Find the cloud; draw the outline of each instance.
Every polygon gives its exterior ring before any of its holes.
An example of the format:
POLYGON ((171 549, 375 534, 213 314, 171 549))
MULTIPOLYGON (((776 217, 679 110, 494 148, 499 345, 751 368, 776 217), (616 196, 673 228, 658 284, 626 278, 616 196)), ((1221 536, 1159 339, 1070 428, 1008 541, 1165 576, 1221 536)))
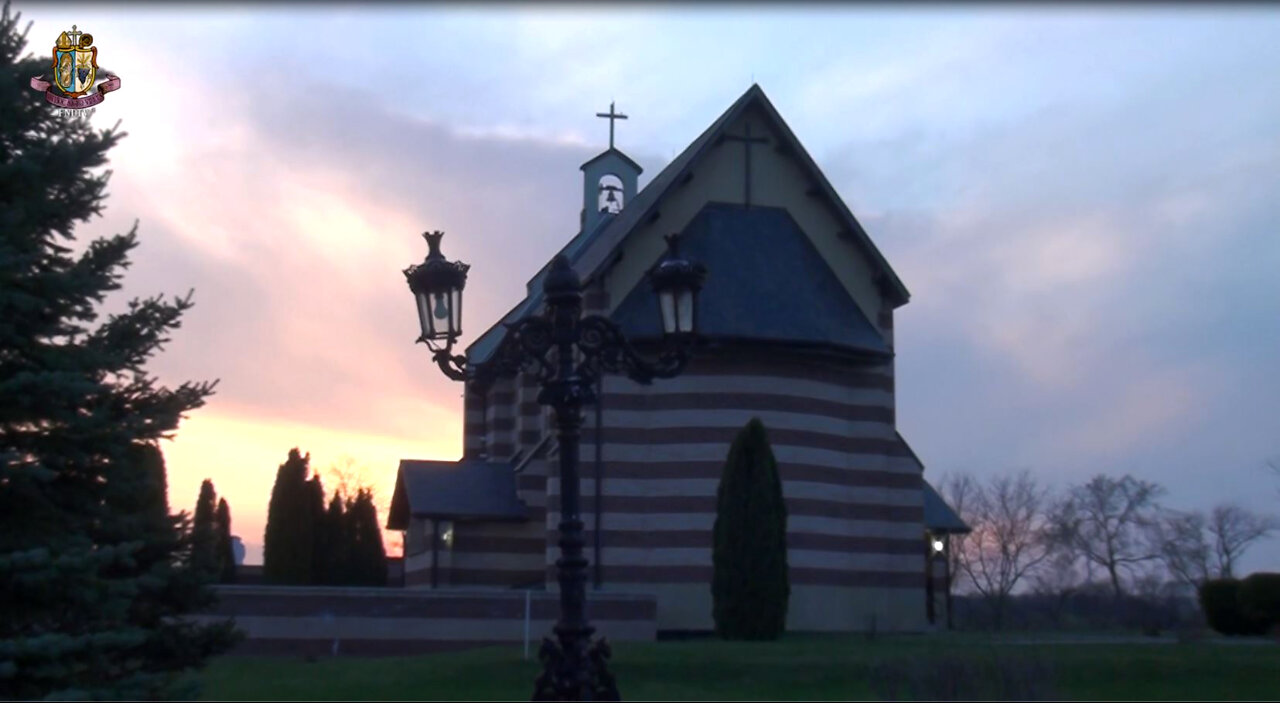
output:
MULTIPOLYGON (((131 135, 117 150, 109 211, 89 232, 120 231, 140 216, 142 243, 124 293, 196 290, 197 306, 156 365, 165 380, 222 377, 219 395, 184 430, 171 465, 204 471, 197 459, 221 432, 227 453, 250 427, 279 429, 234 470, 273 472, 294 437, 326 443, 325 433, 422 457, 457 452, 459 393, 410 342, 415 326, 400 270, 425 254, 419 231, 444 229, 446 255, 473 263, 466 305, 469 340, 521 298, 529 275, 578 229, 580 164, 599 150, 606 132, 594 115, 613 99, 633 118, 619 125, 619 142, 652 174, 743 92, 754 74, 914 293, 897 322, 899 425, 934 472, 959 467, 981 472, 1025 464, 1065 482, 1098 471, 1145 471, 1188 502, 1255 498, 1247 467, 1279 453, 1280 341, 1275 192, 1280 191, 1280 98, 1270 79, 1280 67, 1276 16, 1238 11, 912 10, 810 8, 802 12, 632 8, 622 15, 561 8, 498 13, 450 8, 387 8, 362 14, 329 9, 161 12, 130 7, 93 31, 125 83, 93 119, 105 127, 122 116, 131 135), (171 37, 201 28, 181 62, 169 61, 171 37), (302 36, 320 50, 281 54, 276 48, 283 37, 302 36)), ((37 34, 81 16, 36 7, 37 34)))
POLYGON ((119 298, 196 287, 196 307, 156 367, 165 379, 222 378, 215 406, 227 411, 406 437, 449 431, 445 419, 460 410, 460 388, 434 371, 424 350, 410 343, 417 328, 400 269, 426 254, 419 233, 426 229, 446 229, 446 254, 475 263, 467 294, 467 327, 475 336, 523 295, 525 281, 576 229, 576 209, 545 207, 548 202, 574 203, 581 195, 577 166, 594 150, 555 139, 482 137, 442 125, 398 115, 359 90, 315 90, 283 103, 266 82, 240 92, 215 114, 187 115, 182 130, 202 137, 173 140, 169 131, 149 132, 150 127, 181 116, 180 106, 226 86, 179 86, 150 105, 118 151, 109 219, 93 231, 119 230, 135 215, 143 217, 138 261, 119 298))
MULTIPOLYGON (((1186 24, 1106 24, 1099 42, 1078 45, 1080 56, 1110 58, 1112 67, 1095 82, 1059 67, 1044 77, 1058 93, 1044 97, 1016 82, 1003 86, 1023 108, 989 110, 980 120, 964 120, 964 108, 935 115, 905 102, 897 110, 897 131, 858 134, 816 156, 914 294, 896 324, 899 426, 934 474, 959 469, 984 474, 1027 465, 1057 486, 1082 481, 1096 472, 1133 473, 1169 486, 1171 504, 1187 508, 1234 500, 1259 510, 1275 510, 1271 493, 1259 498, 1261 460, 1276 453, 1280 411, 1280 298, 1272 293, 1280 265, 1279 208, 1271 194, 1280 188, 1280 102, 1261 75, 1280 66, 1280 52, 1258 40, 1265 31, 1220 19, 1193 33, 1186 24), (1133 41, 1133 36, 1160 29, 1168 39, 1159 45, 1133 41), (1136 55, 1122 61, 1119 40, 1126 39, 1136 55)), ((1045 62, 1059 36, 1035 60, 1045 62)))

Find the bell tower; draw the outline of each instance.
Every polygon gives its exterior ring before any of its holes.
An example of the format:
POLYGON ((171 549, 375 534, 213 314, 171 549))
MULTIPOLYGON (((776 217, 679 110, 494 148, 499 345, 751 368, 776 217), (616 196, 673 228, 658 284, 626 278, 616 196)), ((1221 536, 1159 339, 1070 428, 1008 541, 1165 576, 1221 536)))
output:
POLYGON ((614 146, 614 134, 615 120, 628 119, 626 115, 616 113, 613 102, 608 113, 597 113, 597 117, 606 118, 610 123, 609 148, 582 165, 584 190, 583 208, 581 216, 582 231, 591 231, 605 218, 621 211, 638 192, 638 177, 642 171, 641 167, 614 146))

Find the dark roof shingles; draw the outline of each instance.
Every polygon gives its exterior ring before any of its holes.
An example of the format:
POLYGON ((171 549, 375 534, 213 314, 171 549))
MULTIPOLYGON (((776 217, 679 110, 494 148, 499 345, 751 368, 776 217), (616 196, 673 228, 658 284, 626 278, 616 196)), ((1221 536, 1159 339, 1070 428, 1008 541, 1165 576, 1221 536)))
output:
MULTIPOLYGON (((782 208, 711 204, 694 217, 681 236, 681 254, 708 267, 709 275, 698 302, 699 334, 708 339, 745 339, 785 343, 794 342, 825 345, 883 355, 891 354, 880 332, 874 327, 788 212, 782 208)), ((617 307, 612 316, 632 339, 658 338, 661 334, 656 298, 647 285, 639 285, 617 307)))
MULTIPOLYGON (((453 462, 441 461, 404 460, 400 461, 395 498, 403 497, 407 502, 408 516, 455 519, 522 520, 528 518, 528 508, 517 496, 515 475, 508 463, 469 459, 453 462)), ((395 522, 408 522, 402 513, 395 522)))

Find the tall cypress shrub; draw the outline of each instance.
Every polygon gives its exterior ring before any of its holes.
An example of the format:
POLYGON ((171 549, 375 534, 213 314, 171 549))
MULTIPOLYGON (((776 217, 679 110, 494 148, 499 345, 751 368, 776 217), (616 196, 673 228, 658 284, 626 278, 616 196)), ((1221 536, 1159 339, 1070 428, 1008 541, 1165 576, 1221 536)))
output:
POLYGON ((347 536, 347 513, 342 496, 335 492, 317 530, 322 549, 318 583, 332 585, 343 585, 349 582, 350 540, 347 536))
POLYGON ((385 586, 387 581, 386 555, 372 492, 367 488, 361 488, 348 507, 347 515, 349 527, 347 533, 349 537, 349 583, 354 585, 377 586, 385 586))
POLYGON ((264 538, 264 578, 268 583, 302 585, 313 583, 313 554, 315 550, 313 534, 315 514, 311 507, 313 497, 307 481, 310 457, 295 448, 290 450, 286 462, 279 466, 268 507, 268 515, 264 538))
POLYGON ((219 566, 218 581, 222 583, 234 583, 236 579, 236 565, 234 549, 231 532, 231 518, 229 506, 225 499, 219 498, 215 519, 216 531, 216 552, 219 566))
POLYGON ((717 510, 713 538, 713 617, 717 633, 724 639, 774 640, 784 632, 790 591, 786 547, 786 511, 779 474, 763 423, 754 417, 736 437, 730 448, 717 493, 717 510))
POLYGON ((328 552, 331 546, 325 541, 324 526, 326 514, 322 481, 318 475, 313 475, 305 484, 305 490, 303 494, 303 519, 306 524, 306 534, 310 542, 310 560, 305 577, 298 581, 299 584, 316 585, 326 582, 325 564, 328 559, 328 552))
POLYGON ((194 569, 209 581, 215 581, 219 574, 218 551, 218 531, 216 523, 216 493, 211 480, 206 479, 202 482, 193 518, 191 535, 192 547, 191 562, 194 569))

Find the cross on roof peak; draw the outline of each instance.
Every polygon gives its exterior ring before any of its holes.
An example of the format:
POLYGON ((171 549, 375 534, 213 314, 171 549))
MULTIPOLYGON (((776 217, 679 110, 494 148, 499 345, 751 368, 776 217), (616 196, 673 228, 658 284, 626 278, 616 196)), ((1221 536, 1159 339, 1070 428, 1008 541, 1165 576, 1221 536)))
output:
POLYGON ((609 119, 609 125, 610 129, 609 136, 609 148, 614 149, 614 136, 615 120, 620 119, 628 119, 628 115, 616 113, 615 108, 615 102, 611 101, 610 107, 608 113, 596 113, 597 117, 609 119))
POLYGON ((744 205, 749 208, 751 204, 751 145, 756 144, 764 144, 770 142, 767 138, 759 136, 751 136, 751 121, 746 121, 744 127, 745 134, 741 136, 725 134, 724 139, 730 141, 740 142, 744 144, 745 151, 744 186, 744 205))

